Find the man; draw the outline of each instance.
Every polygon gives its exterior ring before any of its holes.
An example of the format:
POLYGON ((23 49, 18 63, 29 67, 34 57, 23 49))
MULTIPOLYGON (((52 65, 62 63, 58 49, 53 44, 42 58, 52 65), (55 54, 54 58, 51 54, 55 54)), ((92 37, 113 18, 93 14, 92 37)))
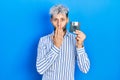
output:
POLYGON ((53 33, 50 34, 46 36, 40 38, 40 40, 38 46, 38 50, 36 66, 37 70, 40 74, 43 74, 42 80, 74 80, 74 78, 75 62, 76 60, 80 69, 83 73, 87 73, 89 70, 90 66, 90 62, 84 48, 83 43, 86 37, 84 33, 78 30, 75 31, 75 32, 77 36, 76 36, 73 34, 69 33, 66 29, 66 25, 68 22, 69 21, 68 16, 68 8, 62 5, 55 5, 50 9, 51 21, 52 25, 53 23, 54 29, 53 33))

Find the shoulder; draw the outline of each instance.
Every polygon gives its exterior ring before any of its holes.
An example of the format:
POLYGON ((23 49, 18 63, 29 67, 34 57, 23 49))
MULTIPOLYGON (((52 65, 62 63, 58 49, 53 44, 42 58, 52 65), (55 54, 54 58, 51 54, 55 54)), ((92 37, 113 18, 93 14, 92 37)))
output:
POLYGON ((48 35, 41 37, 40 36, 39 43, 47 43, 51 40, 50 39, 51 34, 48 34, 48 35))

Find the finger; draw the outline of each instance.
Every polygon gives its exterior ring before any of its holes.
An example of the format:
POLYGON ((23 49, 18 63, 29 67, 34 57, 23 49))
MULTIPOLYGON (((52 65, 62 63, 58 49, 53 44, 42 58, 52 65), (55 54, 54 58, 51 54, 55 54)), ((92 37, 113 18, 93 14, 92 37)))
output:
POLYGON ((87 37, 83 36, 78 36, 76 38, 79 40, 85 41, 83 40, 87 37))
POLYGON ((58 34, 58 28, 56 28, 54 36, 56 37, 58 34))
POLYGON ((80 38, 76 37, 76 41, 79 41, 79 39, 80 38))
POLYGON ((75 30, 75 32, 80 32, 80 30, 75 30))
POLYGON ((80 38, 83 36, 79 34, 76 36, 80 38))
POLYGON ((59 27, 56 31, 56 35, 54 36, 61 38, 62 36, 62 31, 59 27))
POLYGON ((63 29, 59 28, 58 33, 58 35, 62 37, 64 32, 63 33, 63 29))
POLYGON ((76 34, 80 34, 81 32, 78 30, 75 31, 76 34))
POLYGON ((62 28, 61 33, 62 33, 61 36, 63 37, 64 36, 64 32, 62 28))
POLYGON ((57 35, 59 35, 60 31, 60 27, 58 27, 57 31, 57 35))
POLYGON ((87 36, 82 32, 78 34, 78 37, 85 38, 87 36))
POLYGON ((86 35, 81 31, 79 31, 75 33, 80 37, 81 35, 81 37, 86 35))

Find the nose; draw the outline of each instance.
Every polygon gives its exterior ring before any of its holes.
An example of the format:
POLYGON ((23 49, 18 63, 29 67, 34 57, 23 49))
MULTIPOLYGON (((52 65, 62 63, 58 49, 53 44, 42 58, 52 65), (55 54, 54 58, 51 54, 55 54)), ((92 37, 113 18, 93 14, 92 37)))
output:
POLYGON ((59 28, 61 25, 61 24, 60 20, 58 20, 57 25, 59 28))

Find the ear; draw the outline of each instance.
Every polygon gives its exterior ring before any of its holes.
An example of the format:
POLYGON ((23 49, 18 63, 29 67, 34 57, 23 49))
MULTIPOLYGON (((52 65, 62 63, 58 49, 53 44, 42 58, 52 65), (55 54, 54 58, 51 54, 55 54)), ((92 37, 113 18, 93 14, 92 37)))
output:
POLYGON ((67 24, 69 22, 69 18, 67 18, 67 24))
POLYGON ((52 18, 50 18, 51 24, 52 22, 52 18))

